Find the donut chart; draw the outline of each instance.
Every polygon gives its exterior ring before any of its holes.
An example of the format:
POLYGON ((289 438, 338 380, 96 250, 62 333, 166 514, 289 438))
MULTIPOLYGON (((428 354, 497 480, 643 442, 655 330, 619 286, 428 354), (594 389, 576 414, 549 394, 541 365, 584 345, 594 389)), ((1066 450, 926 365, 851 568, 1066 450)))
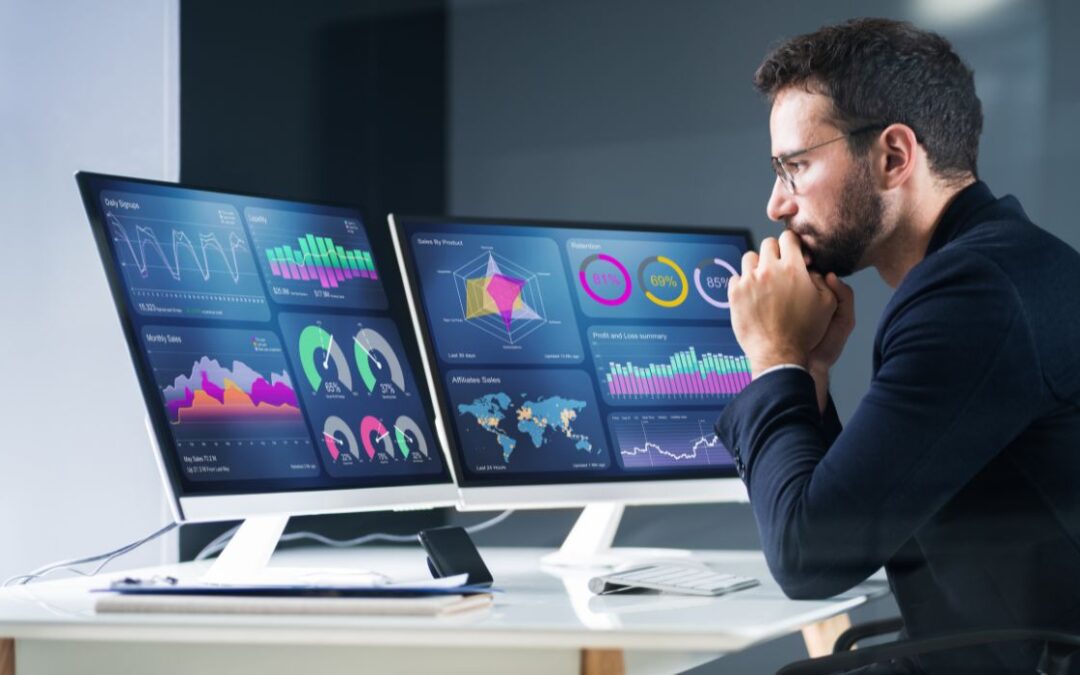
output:
POLYGON ((709 295, 705 287, 716 289, 723 288, 726 296, 727 280, 737 274, 736 268, 721 258, 706 258, 697 265, 694 271, 694 281, 697 292, 711 306, 721 309, 729 309, 730 305, 727 300, 719 300, 709 295), (715 271, 710 274, 709 267, 719 266, 728 275, 724 277, 715 276, 715 271), (702 281, 703 275, 706 281, 703 287, 702 281))
POLYGON ((669 308, 678 307, 687 299, 689 287, 687 278, 681 267, 671 259, 665 256, 659 255, 645 258, 638 267, 637 273, 639 285, 645 290, 645 296, 652 302, 660 307, 669 308), (646 270, 652 263, 658 263, 669 268, 675 275, 674 277, 670 273, 652 274, 648 276, 648 283, 646 283, 646 270), (655 290, 679 288, 678 293, 674 298, 664 299, 653 293, 650 288, 655 290))
POLYGON ((584 259, 579 267, 579 280, 583 290, 594 301, 602 305, 611 307, 623 304, 630 298, 632 290, 631 276, 623 263, 613 256, 602 253, 596 253, 589 256, 584 259), (615 286, 617 288, 620 284, 623 288, 621 294, 613 298, 606 297, 597 292, 590 283, 588 269, 596 262, 605 262, 614 267, 617 273, 596 271, 592 272, 592 278, 595 285, 615 286))

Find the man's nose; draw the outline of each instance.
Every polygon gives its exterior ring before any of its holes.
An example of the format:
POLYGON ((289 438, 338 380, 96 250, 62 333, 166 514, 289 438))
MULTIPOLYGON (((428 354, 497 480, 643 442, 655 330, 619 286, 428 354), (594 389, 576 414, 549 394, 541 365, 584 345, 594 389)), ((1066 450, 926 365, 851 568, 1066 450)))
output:
POLYGON ((793 197, 787 190, 782 183, 781 179, 777 176, 766 208, 767 215, 770 219, 777 222, 789 219, 797 213, 797 206, 793 197))

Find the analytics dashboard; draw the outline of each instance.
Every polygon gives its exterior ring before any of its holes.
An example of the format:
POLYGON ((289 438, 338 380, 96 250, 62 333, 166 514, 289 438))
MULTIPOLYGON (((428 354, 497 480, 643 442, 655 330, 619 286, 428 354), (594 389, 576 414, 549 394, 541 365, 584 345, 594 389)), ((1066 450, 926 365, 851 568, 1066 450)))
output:
POLYGON ((432 426, 434 411, 413 370, 420 354, 403 303, 403 291, 385 228, 371 233, 357 209, 235 194, 94 174, 79 174, 83 194, 151 416, 183 494, 225 494, 417 484, 450 481, 432 426))
POLYGON ((749 367, 731 329, 727 285, 749 244, 749 232, 738 230, 552 224, 471 219, 457 220, 395 217, 405 265, 418 306, 443 417, 448 428, 459 481, 463 486, 696 477, 733 475, 732 459, 713 431, 714 422, 727 403, 750 382, 749 367))

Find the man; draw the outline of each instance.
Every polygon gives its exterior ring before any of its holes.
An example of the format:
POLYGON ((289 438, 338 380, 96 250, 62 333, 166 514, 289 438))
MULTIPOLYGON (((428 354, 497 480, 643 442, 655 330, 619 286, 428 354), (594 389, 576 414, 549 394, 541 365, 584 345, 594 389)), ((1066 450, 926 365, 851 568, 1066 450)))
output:
MULTIPOLYGON (((746 255, 729 288, 733 328, 752 366, 753 381, 725 410, 716 426, 746 483, 770 569, 788 596, 817 599, 845 591, 884 565, 910 638, 989 627, 1047 627, 1080 634, 1080 255, 1029 221, 1016 198, 996 198, 977 177, 976 163, 982 116, 971 73, 943 38, 905 23, 870 19, 847 22, 787 41, 769 55, 756 73, 755 84, 771 101, 770 127, 776 180, 766 209, 771 219, 784 222, 785 232, 746 255), (828 394, 828 375, 854 325, 853 293, 839 278, 871 265, 896 292, 882 315, 874 345, 873 378, 867 394, 843 430, 828 394)), ((871 672, 1033 672, 1043 645, 1004 643, 936 654, 871 672)))

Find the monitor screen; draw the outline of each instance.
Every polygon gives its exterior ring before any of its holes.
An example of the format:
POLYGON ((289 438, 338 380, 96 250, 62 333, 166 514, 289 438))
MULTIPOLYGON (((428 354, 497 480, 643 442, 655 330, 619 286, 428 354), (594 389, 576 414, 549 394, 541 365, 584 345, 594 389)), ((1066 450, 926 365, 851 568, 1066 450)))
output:
POLYGON ((369 229, 357 209, 194 189, 178 185, 82 173, 78 179, 168 475, 176 496, 227 495, 447 483, 450 479, 432 427, 434 409, 413 367, 420 357, 385 226, 369 229))
POLYGON ((749 246, 749 231, 680 227, 615 226, 457 219, 393 218, 415 303, 460 487, 727 477, 735 475, 731 458, 712 429, 722 408, 749 382, 749 366, 732 332, 726 286, 749 246))

